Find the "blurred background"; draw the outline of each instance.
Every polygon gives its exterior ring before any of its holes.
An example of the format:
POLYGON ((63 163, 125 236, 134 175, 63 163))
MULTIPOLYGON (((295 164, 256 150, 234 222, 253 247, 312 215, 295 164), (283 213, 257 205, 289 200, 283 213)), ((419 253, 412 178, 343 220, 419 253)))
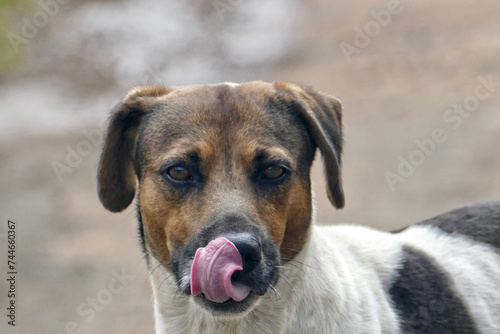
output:
POLYGON ((145 262, 138 246, 135 214, 131 208, 118 215, 103 210, 96 195, 96 171, 103 128, 110 109, 135 85, 161 83, 174 86, 195 83, 289 80, 306 84, 339 97, 344 105, 345 154, 342 158, 346 208, 336 212, 326 199, 320 163, 315 163, 313 174, 319 222, 329 224, 345 223, 367 225, 386 230, 398 228, 455 207, 481 201, 500 199, 500 38, 499 3, 488 0, 443 0, 438 2, 426 0, 312 1, 284 0, 133 1, 0 0, 0 205, 1 333, 153 333, 152 301, 145 262), (6 239, 7 219, 17 222, 17 327, 7 326, 6 239))

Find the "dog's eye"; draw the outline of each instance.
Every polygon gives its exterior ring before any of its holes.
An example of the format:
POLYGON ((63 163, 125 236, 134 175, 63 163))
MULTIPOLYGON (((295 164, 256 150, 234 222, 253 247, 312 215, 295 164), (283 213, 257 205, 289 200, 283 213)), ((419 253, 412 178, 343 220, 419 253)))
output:
POLYGON ((191 179, 191 174, 187 168, 179 165, 172 167, 168 169, 167 173, 170 178, 175 181, 187 181, 191 179))
POLYGON ((282 167, 278 165, 272 165, 267 167, 266 167, 263 172, 263 177, 267 179, 277 179, 284 175, 286 171, 285 168, 282 167))

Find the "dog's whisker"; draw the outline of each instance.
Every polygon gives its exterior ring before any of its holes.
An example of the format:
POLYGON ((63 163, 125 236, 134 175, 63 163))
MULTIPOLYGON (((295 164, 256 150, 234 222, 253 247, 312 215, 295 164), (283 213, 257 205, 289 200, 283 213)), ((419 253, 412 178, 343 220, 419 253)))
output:
POLYGON ((221 319, 218 317, 217 316, 216 321, 219 323, 223 325, 223 326, 227 328, 231 328, 231 326, 227 323, 226 323, 221 319))
POLYGON ((298 269, 301 269, 294 263, 298 263, 296 264, 307 267, 313 269, 317 270, 318 268, 307 264, 297 260, 290 258, 282 257, 282 259, 287 260, 287 263, 292 265, 298 269))
MULTIPOLYGON (((161 289, 162 285, 173 276, 175 275, 172 273, 165 272, 164 274, 167 274, 167 278, 166 276, 158 285, 158 288, 161 289)), ((180 281, 181 280, 177 281, 175 285, 177 286, 177 290, 179 290, 178 285, 178 284, 180 281)), ((161 276, 157 278, 160 279, 163 274, 161 275, 159 275, 161 276)))
POLYGON ((162 266, 162 265, 160 262, 155 268, 151 270, 148 276, 148 278, 152 280, 153 282, 157 282, 160 279, 165 275, 168 275, 164 278, 167 279, 168 279, 174 275, 175 274, 167 271, 163 271, 159 276, 154 279, 151 277, 154 271, 160 270, 162 266))
POLYGON ((270 286, 281 299, 281 295, 275 287, 271 284, 270 285, 270 286))
POLYGON ((301 250, 299 250, 292 248, 280 247, 281 250, 289 250, 293 251, 297 254, 300 253, 301 250))
MULTIPOLYGON (((300 266, 304 265, 301 263, 297 264, 292 262, 293 261, 288 261, 288 263, 286 263, 298 270, 304 273, 306 273, 306 271, 300 266)), ((306 266, 312 269, 316 269, 317 268, 313 268, 308 266, 306 266)), ((292 270, 294 269, 289 267, 289 268, 287 269, 292 270)))
POLYGON ((276 268, 290 270, 291 270, 293 269, 287 266, 276 266, 276 268))
MULTIPOLYGON (((292 289, 292 285, 289 282, 289 278, 287 274, 286 274, 284 270, 281 270, 280 273, 280 278, 284 278, 283 279, 292 289)), ((283 266, 279 266, 280 269, 292 270, 294 269, 289 267, 283 266)))
POLYGON ((286 274, 282 273, 280 273, 280 278, 289 286, 290 290, 292 290, 293 292, 294 288, 293 285, 292 285, 290 280, 288 276, 286 274))
POLYGON ((156 267, 151 270, 150 271, 148 277, 150 278, 153 273, 160 268, 162 264, 160 262, 156 267))
MULTIPOLYGON (((265 321, 259 321, 259 319, 255 319, 257 320, 251 322, 250 325, 255 331, 255 333, 265 333, 274 334, 272 329, 267 326, 264 329, 265 323, 265 321)), ((258 309, 256 309, 255 308, 254 313, 260 314, 262 317, 260 318, 266 318, 266 313, 258 309)))

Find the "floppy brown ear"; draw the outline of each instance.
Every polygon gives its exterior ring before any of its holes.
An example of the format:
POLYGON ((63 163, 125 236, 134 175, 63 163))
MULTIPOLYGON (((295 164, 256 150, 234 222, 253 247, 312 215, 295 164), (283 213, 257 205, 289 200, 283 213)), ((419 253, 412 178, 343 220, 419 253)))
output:
POLYGON ((144 114, 148 112, 149 107, 156 97, 168 94, 170 92, 170 88, 163 86, 140 86, 130 91, 122 102, 115 107, 111 115, 109 122, 98 169, 98 192, 100 200, 104 207, 110 211, 117 212, 124 210, 134 199, 137 181, 133 165, 133 157, 138 129, 144 114))
POLYGON ((314 142, 321 152, 323 158, 324 168, 326 174, 327 188, 327 194, 330 201, 337 209, 344 208, 345 200, 342 184, 341 175, 341 159, 343 139, 342 136, 342 106, 340 100, 330 95, 318 92, 309 87, 304 87, 294 84, 286 82, 275 82, 274 85, 277 90, 282 91, 287 91, 293 95, 298 111, 301 115, 309 131, 314 142))

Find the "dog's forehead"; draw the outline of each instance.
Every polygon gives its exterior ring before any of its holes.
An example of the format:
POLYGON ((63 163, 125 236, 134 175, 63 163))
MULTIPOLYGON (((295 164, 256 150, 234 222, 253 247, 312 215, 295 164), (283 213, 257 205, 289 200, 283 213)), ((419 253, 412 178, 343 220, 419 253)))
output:
POLYGON ((273 146, 284 147, 287 151, 299 153, 300 147, 297 143, 297 138, 305 132, 298 117, 287 108, 285 101, 282 101, 271 84, 262 82, 252 82, 243 84, 224 83, 215 85, 193 86, 187 86, 176 88, 167 95, 162 97, 153 105, 140 134, 140 142, 145 142, 149 152, 153 154, 164 152, 174 145, 189 145, 202 141, 213 146, 239 144, 250 141, 265 146, 273 146))
POLYGON ((161 99, 167 106, 171 106, 170 111, 181 116, 186 120, 202 120, 206 123, 214 123, 212 121, 223 121, 227 122, 236 117, 240 124, 247 119, 251 119, 269 112, 268 104, 271 98, 276 97, 276 91, 271 83, 259 82, 255 81, 241 84, 231 83, 226 83, 207 85, 197 85, 176 87, 173 91, 161 99))
POLYGON ((168 95, 170 96, 181 93, 193 93, 197 94, 204 91, 209 92, 215 93, 229 89, 233 91, 244 92, 249 92, 254 94, 261 93, 271 93, 276 91, 272 83, 265 82, 261 81, 251 81, 242 83, 226 82, 213 84, 199 85, 192 85, 180 86, 174 87, 172 92, 168 95))

